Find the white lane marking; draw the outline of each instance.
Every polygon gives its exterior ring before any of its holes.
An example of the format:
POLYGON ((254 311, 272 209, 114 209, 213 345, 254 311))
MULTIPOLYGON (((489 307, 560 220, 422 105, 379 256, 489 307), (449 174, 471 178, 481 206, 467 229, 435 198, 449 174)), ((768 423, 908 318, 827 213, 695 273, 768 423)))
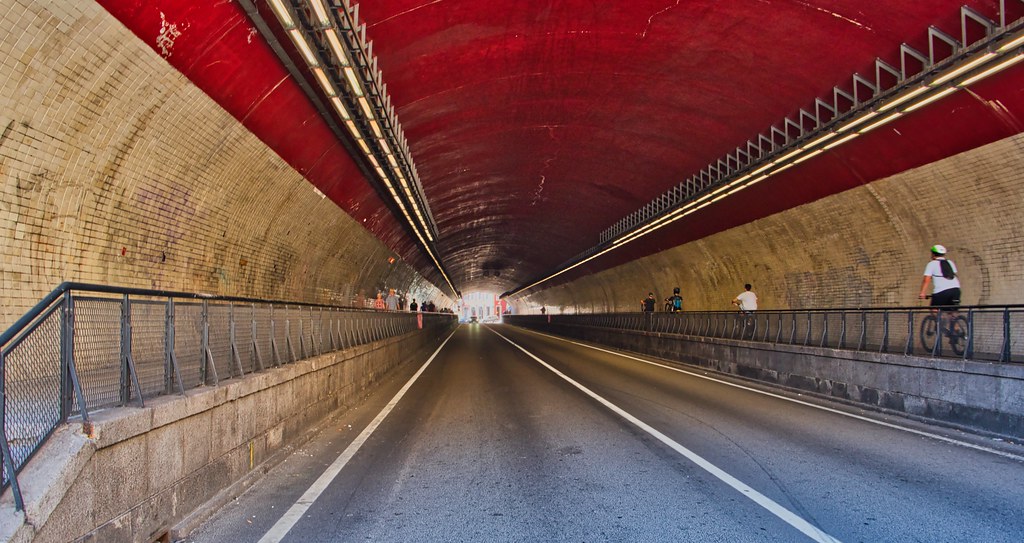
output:
POLYGON ((519 328, 534 334, 629 359, 676 372, 740 389, 824 411, 885 427, 967 448, 985 452, 1017 461, 1024 462, 1024 456, 987 447, 887 422, 800 400, 766 391, 746 386, 694 372, 643 359, 623 353, 610 350, 531 330, 519 328))
POLYGON ((453 331, 421 367, 373 420, 305 492, 297 501, 259 541, 259 543, 279 543, 301 518, 304 514, 320 496, 388 415, 443 348, 455 332, 453 331))
POLYGON ((736 490, 746 497, 817 542, 838 543, 839 540, 824 532, 776 502, 722 470, 710 462, 591 390, 555 368, 502 334, 489 328, 493 332, 554 373, 561 378, 623 418, 657 439, 712 475, 736 490))

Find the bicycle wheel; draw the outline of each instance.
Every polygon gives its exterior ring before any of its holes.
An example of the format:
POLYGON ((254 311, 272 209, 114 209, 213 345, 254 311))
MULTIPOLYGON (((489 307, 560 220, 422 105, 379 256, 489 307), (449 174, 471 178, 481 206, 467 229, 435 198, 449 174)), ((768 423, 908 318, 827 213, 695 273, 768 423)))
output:
POLYGON ((965 351, 969 334, 968 322, 964 316, 957 316, 951 320, 948 335, 948 339, 953 352, 958 355, 963 355, 965 351))
POLYGON ((933 353, 936 339, 936 317, 933 315, 929 315, 924 317, 920 325, 920 340, 922 348, 928 353, 933 353))

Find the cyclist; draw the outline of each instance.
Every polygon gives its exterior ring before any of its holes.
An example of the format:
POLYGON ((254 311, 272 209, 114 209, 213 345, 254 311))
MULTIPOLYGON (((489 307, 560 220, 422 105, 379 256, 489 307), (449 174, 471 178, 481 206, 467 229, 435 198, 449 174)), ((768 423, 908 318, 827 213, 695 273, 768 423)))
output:
POLYGON ((959 280, 957 276, 957 269, 954 263, 946 258, 947 250, 944 246, 938 244, 931 247, 931 260, 925 268, 919 296, 920 300, 926 298, 929 284, 933 284, 933 291, 931 297, 931 306, 935 307, 946 306, 956 306, 960 304, 961 293, 959 280))
POLYGON ((671 312, 682 312, 682 298, 680 294, 680 287, 675 287, 673 291, 673 295, 665 300, 666 311, 671 312))
POLYGON ((757 308, 757 298, 756 294, 752 292, 752 284, 744 284, 745 291, 737 296, 732 302, 732 304, 738 306, 740 311, 746 314, 752 314, 757 308))

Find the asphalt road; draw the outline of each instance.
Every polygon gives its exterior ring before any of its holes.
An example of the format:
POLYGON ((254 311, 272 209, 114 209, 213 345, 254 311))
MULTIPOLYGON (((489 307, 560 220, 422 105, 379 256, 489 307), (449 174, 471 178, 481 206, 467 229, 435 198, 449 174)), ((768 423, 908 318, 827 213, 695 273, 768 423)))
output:
POLYGON ((702 371, 604 351, 506 326, 462 325, 426 366, 423 361, 401 368, 357 408, 343 414, 188 538, 196 543, 263 541, 305 542, 364 541, 829 541, 1024 542, 1024 448, 995 442, 776 392, 702 371), (370 434, 367 429, 391 401, 394 405, 370 434))

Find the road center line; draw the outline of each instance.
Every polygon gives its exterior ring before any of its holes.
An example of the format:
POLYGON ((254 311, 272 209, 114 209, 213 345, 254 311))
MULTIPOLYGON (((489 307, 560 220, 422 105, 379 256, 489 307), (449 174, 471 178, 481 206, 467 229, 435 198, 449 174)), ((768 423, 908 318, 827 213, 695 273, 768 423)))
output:
POLYGON ((454 330, 402 388, 373 420, 321 475, 260 540, 259 543, 279 543, 320 496, 393 409, 431 363, 454 334, 454 330))
POLYGON ((1024 456, 987 447, 887 422, 808 402, 747 386, 655 362, 630 355, 531 330, 526 330, 534 334, 621 357, 728 386, 763 395, 869 423, 944 442, 962 447, 976 450, 1018 461, 1024 462, 1024 456))
POLYGON ((699 455, 592 391, 492 328, 488 328, 497 335, 555 374, 626 420, 660 441, 712 475, 736 490, 746 497, 817 542, 839 543, 837 539, 824 532, 771 499, 727 473, 699 455))

